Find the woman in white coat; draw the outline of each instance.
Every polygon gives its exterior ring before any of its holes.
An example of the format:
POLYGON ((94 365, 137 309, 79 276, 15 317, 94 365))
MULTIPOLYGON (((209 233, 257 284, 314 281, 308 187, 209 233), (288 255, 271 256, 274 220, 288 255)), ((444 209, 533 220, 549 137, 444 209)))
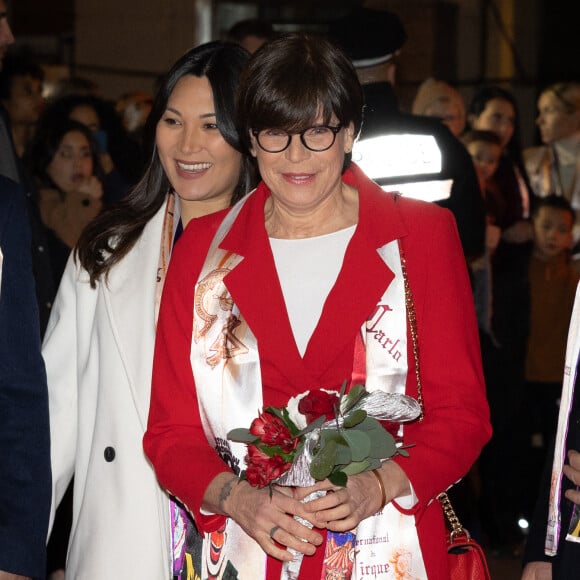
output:
POLYGON ((152 146, 151 161, 141 181, 121 204, 102 213, 85 230, 67 266, 54 306, 42 349, 48 372, 51 430, 53 491, 52 516, 74 474, 73 519, 67 558, 66 580, 166 579, 179 574, 179 509, 160 487, 141 447, 147 422, 157 309, 173 244, 189 220, 226 208, 249 190, 254 179, 251 162, 243 153, 234 124, 235 94, 240 73, 249 56, 244 49, 230 43, 212 42, 192 49, 177 61, 166 77, 157 95, 148 124, 152 146))

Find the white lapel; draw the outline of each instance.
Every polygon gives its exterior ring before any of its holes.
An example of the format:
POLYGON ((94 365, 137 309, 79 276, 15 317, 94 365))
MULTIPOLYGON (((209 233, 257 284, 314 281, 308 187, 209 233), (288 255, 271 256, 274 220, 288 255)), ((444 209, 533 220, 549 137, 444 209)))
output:
POLYGON ((149 408, 152 364, 155 338, 155 302, 156 280, 164 215, 166 205, 166 201, 155 216, 150 220, 136 244, 122 261, 111 270, 107 284, 100 286, 116 347, 125 369, 127 379, 144 432, 147 424, 149 408))

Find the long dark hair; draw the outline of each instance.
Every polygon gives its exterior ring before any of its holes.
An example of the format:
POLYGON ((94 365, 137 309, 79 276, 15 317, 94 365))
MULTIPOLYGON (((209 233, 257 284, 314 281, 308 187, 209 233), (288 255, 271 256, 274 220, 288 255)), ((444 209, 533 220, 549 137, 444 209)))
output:
POLYGON ((519 115, 517 102, 512 93, 500 87, 494 86, 484 86, 475 93, 470 102, 468 110, 468 119, 470 115, 478 117, 485 109, 489 101, 496 99, 507 101, 512 105, 515 114, 514 131, 510 140, 505 147, 498 167, 494 175, 493 180, 501 193, 502 201, 502 210, 495 215, 496 225, 504 229, 523 218, 523 209, 520 188, 520 181, 524 182, 531 197, 530 204, 534 202, 523 160, 519 134, 519 115))
POLYGON ((521 150, 518 103, 512 93, 507 90, 497 86, 484 86, 477 91, 473 96, 469 104, 468 111, 468 115, 479 117, 486 107, 489 101, 495 99, 499 99, 508 102, 512 105, 515 114, 513 135, 505 147, 505 151, 518 166, 522 165, 521 160, 521 150))
POLYGON ((157 125, 166 109, 168 101, 178 81, 188 75, 207 78, 212 89, 219 130, 226 142, 242 154, 242 165, 239 182, 232 198, 232 203, 236 202, 256 184, 252 159, 246 154, 235 127, 235 100, 239 77, 249 58, 249 53, 239 46, 232 43, 214 41, 191 49, 175 63, 164 79, 157 94, 145 128, 145 141, 148 145, 150 162, 143 176, 130 193, 120 203, 105 210, 84 229, 76 249, 76 255, 89 274, 92 286, 129 252, 140 236, 146 224, 157 212, 164 202, 171 186, 160 161, 155 144, 155 133, 157 125))
MULTIPOLYGON (((93 173, 102 183, 105 175, 101 165, 98 146, 91 131, 85 125, 73 120, 66 120, 62 123, 59 118, 49 119, 45 118, 39 126, 34 139, 25 156, 25 163, 34 180, 37 187, 48 187, 60 190, 50 177, 48 173, 48 167, 58 150, 65 135, 71 132, 78 132, 85 136, 89 144, 93 166, 93 173)), ((64 198, 64 192, 60 193, 64 198)))
POLYGON ((74 111, 80 107, 86 107, 94 110, 99 122, 99 129, 106 132, 108 137, 107 144, 107 150, 117 170, 128 184, 134 185, 142 175, 144 167, 143 156, 139 143, 131 137, 124 128, 120 117, 111 102, 94 95, 71 94, 60 97, 50 102, 46 110, 46 114, 56 117, 60 117, 63 121, 70 118, 74 111))

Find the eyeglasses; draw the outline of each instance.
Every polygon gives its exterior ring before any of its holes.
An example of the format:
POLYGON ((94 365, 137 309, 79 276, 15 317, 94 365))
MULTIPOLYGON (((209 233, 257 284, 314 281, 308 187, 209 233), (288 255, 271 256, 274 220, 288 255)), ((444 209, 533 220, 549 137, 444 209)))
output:
POLYGON ((290 133, 284 130, 278 129, 252 129, 252 133, 255 137, 260 148, 267 152, 274 153, 278 153, 283 151, 289 147, 293 135, 298 134, 303 145, 308 149, 312 151, 319 152, 327 150, 334 144, 337 133, 342 129, 342 125, 334 126, 322 125, 318 125, 307 128, 299 133, 290 133))

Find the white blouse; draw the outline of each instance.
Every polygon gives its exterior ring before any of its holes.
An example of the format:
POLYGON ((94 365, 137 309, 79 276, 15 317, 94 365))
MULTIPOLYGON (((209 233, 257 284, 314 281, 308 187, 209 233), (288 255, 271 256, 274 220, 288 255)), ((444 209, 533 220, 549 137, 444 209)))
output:
POLYGON ((291 326, 299 352, 303 356, 309 341, 320 318, 326 299, 337 279, 342 266, 347 246, 355 231, 356 225, 329 234, 301 239, 286 239, 270 238, 270 243, 291 326))

